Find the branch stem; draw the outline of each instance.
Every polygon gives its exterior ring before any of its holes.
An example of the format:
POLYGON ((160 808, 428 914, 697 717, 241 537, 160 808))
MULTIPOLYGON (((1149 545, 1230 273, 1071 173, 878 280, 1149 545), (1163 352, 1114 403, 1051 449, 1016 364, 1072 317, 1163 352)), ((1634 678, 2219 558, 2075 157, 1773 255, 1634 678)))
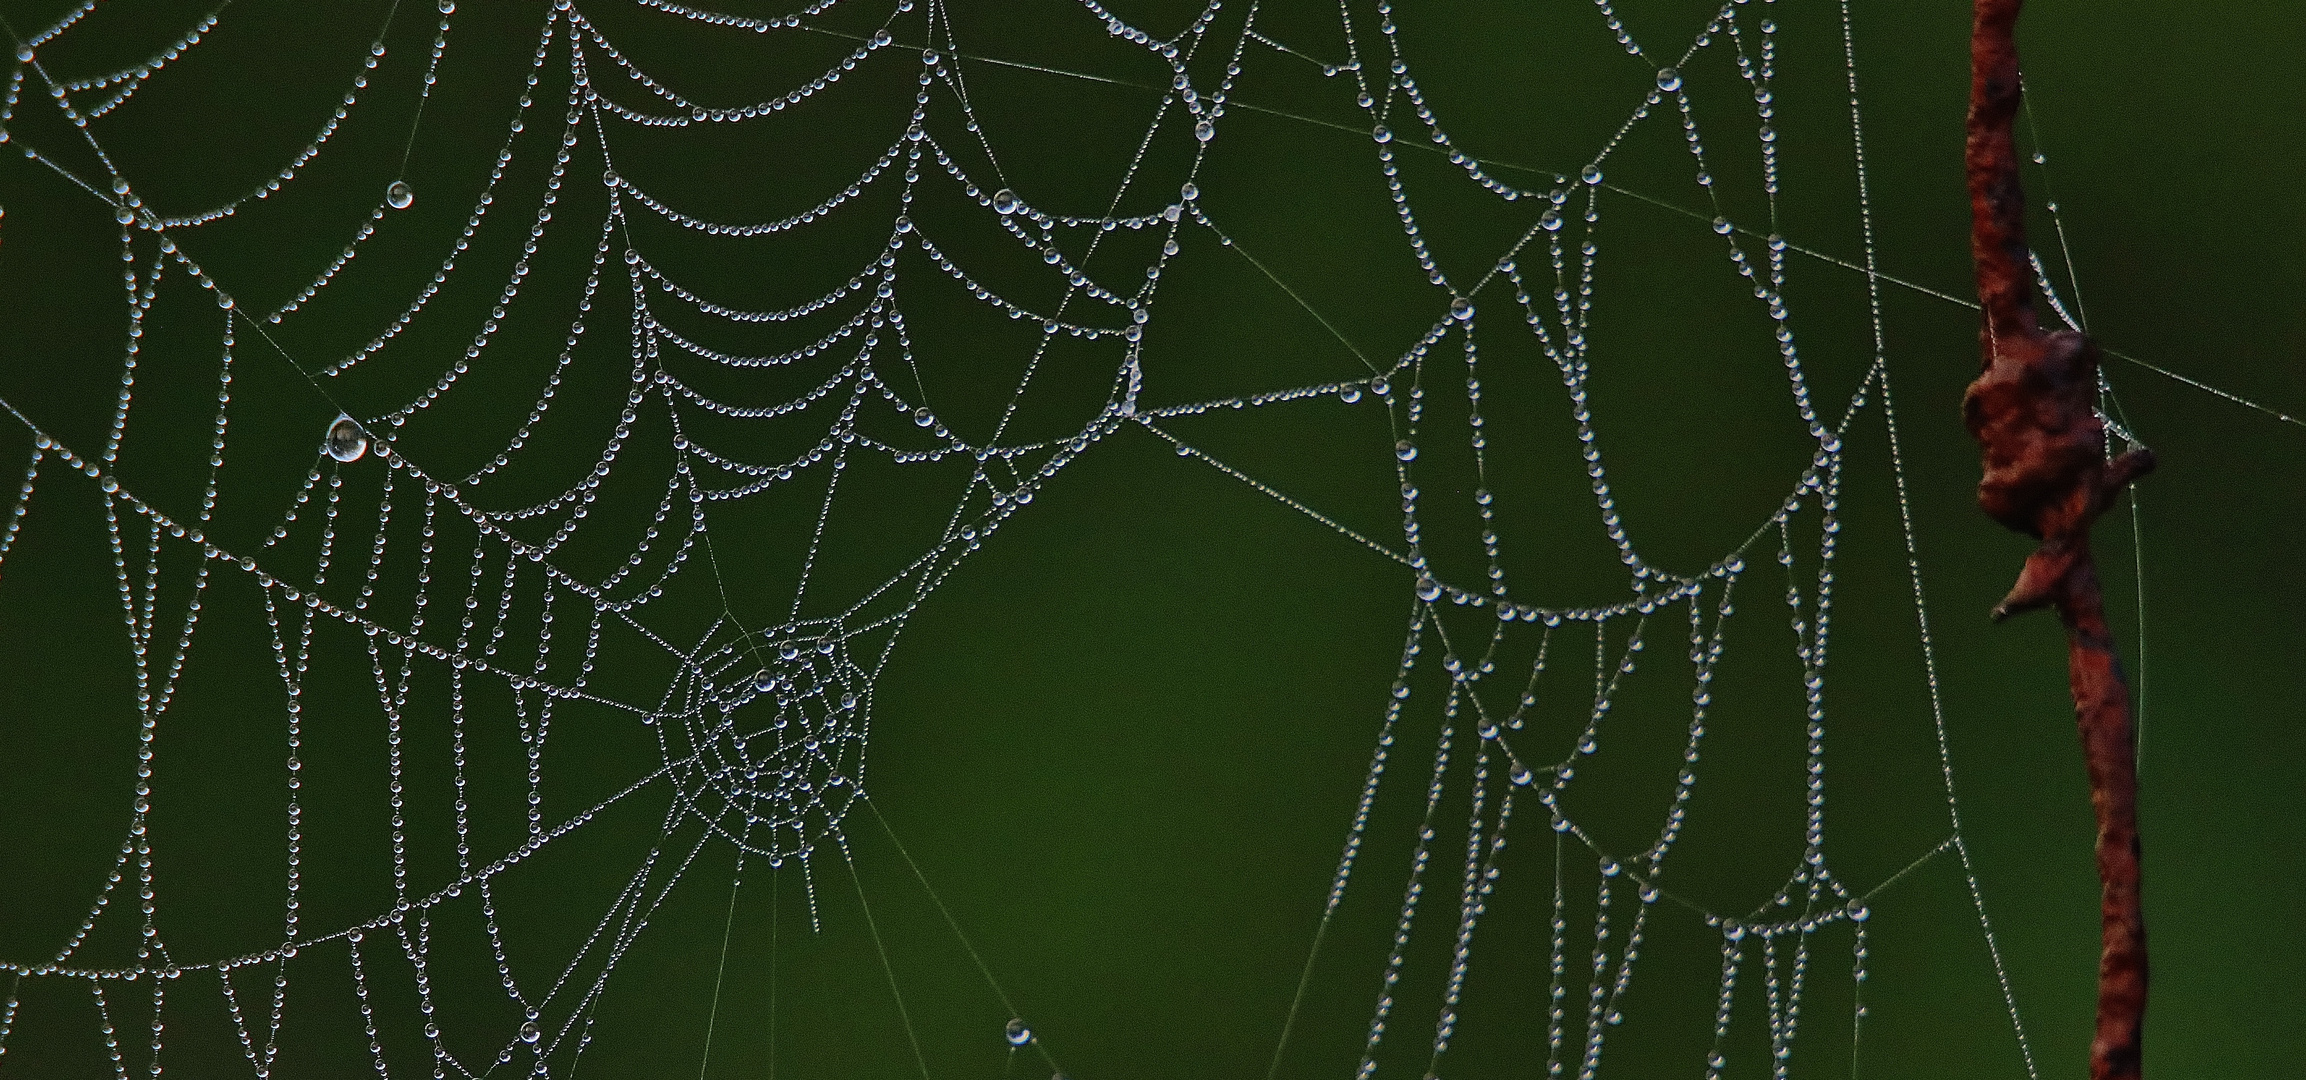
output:
POLYGON ((2014 127, 2023 92, 2014 34, 2023 0, 1976 0, 1965 164, 1972 211, 1972 246, 1981 311, 1982 371, 1964 398, 1965 421, 1984 451, 1979 504, 1994 519, 2039 541, 2010 594, 1994 612, 1995 617, 2054 606, 2067 630, 2069 677, 2096 820, 2096 861, 2101 881, 2102 941, 2095 1034, 2091 1047, 2091 1080, 2137 1080, 2142 1074, 2142 1039, 2148 980, 2131 699, 2104 615, 2102 592, 2090 553, 2090 527, 2124 487, 2153 468, 2153 455, 2141 447, 2107 460, 2103 422, 2095 410, 2099 348, 2085 335, 2073 331, 2042 332, 2033 306, 2031 261, 2014 127))

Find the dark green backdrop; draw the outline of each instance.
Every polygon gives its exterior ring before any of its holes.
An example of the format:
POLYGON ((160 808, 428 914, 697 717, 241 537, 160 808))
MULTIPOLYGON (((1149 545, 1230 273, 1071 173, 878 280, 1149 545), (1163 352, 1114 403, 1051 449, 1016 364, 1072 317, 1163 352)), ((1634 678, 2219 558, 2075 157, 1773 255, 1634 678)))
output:
MULTIPOLYGON (((555 1075, 1081 1078, 1264 1076, 1296 992, 1413 604, 1412 576, 1134 426, 1064 470, 912 615, 871 697, 870 804, 846 826, 854 859, 747 868, 731 914, 733 850, 707 844, 624 958, 592 1015, 594 1040, 573 1068, 565 1047, 555 1075), (1000 1040, 1012 1008, 1040 1033, 1039 1053, 1011 1054, 1000 1040)), ((2144 700, 2143 808, 2155 982, 2147 1051, 2154 1076, 2281 1077, 2306 1053, 2299 540, 2306 430, 2120 360, 2107 370, 2139 436, 2161 453, 2132 535, 2127 510, 2109 516, 2099 543, 2144 700)), ((2041 1076, 2079 1076, 2085 1066, 2098 927, 2090 819, 2054 621, 1984 622, 2026 549, 1972 512, 1973 455, 1955 407, 1976 362, 1959 161, 1966 82, 1966 5, 1856 2, 1850 10, 1880 270, 1883 326, 1943 691, 1946 734, 1978 879, 2041 1076)), ((2070 247, 2071 279, 2045 215, 2035 239, 2111 348, 2276 409, 2306 407, 2296 6, 2035 2, 2022 34, 2037 143, 2070 247)), ((1387 201, 1347 78, 1255 44, 1198 179, 1209 217, 1238 242, 1191 227, 1166 273, 1144 348, 1150 406, 1357 377, 1399 354, 1440 315, 1387 201)), ((1607 162, 1593 401, 1626 524, 1652 561, 1685 573, 1736 547, 1785 495, 1809 445, 1788 401, 1767 326, 1722 259, 1670 109, 1636 127, 1607 162)), ((127 822, 137 727, 102 500, 52 460, 0 571, 0 961, 36 966, 55 954, 97 891, 127 822)), ((448 248, 478 194, 547 6, 464 0, 404 175, 415 203, 320 300, 271 334, 239 333, 217 543, 252 549, 289 503, 334 415, 283 354, 325 365, 379 332, 448 248)), ((153 821, 160 928, 180 962, 206 962, 279 944, 284 869, 284 706, 258 591, 243 574, 219 572, 178 699, 159 728, 153 821)), ((1879 394, 1851 425, 1829 707, 1829 853, 1842 878, 1870 890, 1949 835, 1879 394)), ((345 89, 386 6, 241 0, 208 39, 94 128, 119 170, 164 211, 213 205, 298 150, 345 89)), ((1846 922, 1817 937, 1794 1076, 2023 1076, 2001 994, 1964 880, 1942 853, 1873 898, 1863 1043, 1852 1051, 1846 922)), ((1534 186, 1591 159, 1655 76, 1627 57, 1590 4, 1551 0, 1417 5, 1400 13, 1402 48, 1445 123, 1502 177, 1534 186)), ((979 117, 1009 183, 1035 206, 1099 215, 1161 96, 1167 70, 1060 0, 956 4, 950 15, 979 117)), ((101 447, 119 387, 124 322, 113 210, 48 167, 0 154, 0 399, 75 448, 101 447)), ((1769 543, 1750 550, 1704 780, 1671 886, 1723 912, 1765 903, 1800 853, 1801 703, 1769 543)), ((1872 356, 1841 9, 1816 0, 1739 11, 1781 22, 1777 128, 1786 167, 1780 229, 1805 255, 1787 287, 1820 409, 1836 417, 1872 356)), ((619 169, 676 204, 724 222, 801 211, 849 181, 904 127, 916 67, 904 49, 879 53, 807 107, 736 128, 656 133, 612 124, 619 169)), ((173 231, 245 308, 271 309, 314 275, 395 175, 432 32, 433 5, 407 1, 352 118, 282 197, 204 228, 173 231)), ((1561 390, 1500 289, 1480 295, 1493 485, 1502 492, 1508 568, 1543 603, 1605 603, 1624 594, 1585 487, 1561 390)), ((303 921, 307 937, 375 917, 390 902, 381 719, 358 636, 320 630, 304 705, 303 921)), ((1355 1067, 1398 903, 1439 683, 1428 656, 1354 887, 1326 938, 1278 1074, 1342 1078, 1355 1067)), ((589 120, 557 222, 498 341, 449 401, 400 438, 418 465, 461 474, 486 460, 537 394, 585 273, 604 202, 589 120)), ((1167 430, 1380 542, 1400 545, 1392 435, 1378 406, 1328 399, 1178 419, 1167 430)), ((1449 1076, 1540 1076, 1553 843, 1527 802, 1474 953, 1449 1076)), ((557 38, 499 204, 440 301, 396 344, 327 391, 356 415, 388 411, 436 378, 485 317, 538 201, 567 84, 566 41, 557 38)), ((128 446, 116 473, 140 498, 189 516, 200 487, 222 317, 175 269, 148 319, 128 446)), ((579 5, 641 63, 709 104, 750 102, 823 68, 888 17, 887 4, 762 37, 711 30, 624 4, 579 5)), ((662 784, 498 881, 514 972, 548 979, 659 838, 662 784)), ((862 209, 765 241, 703 241, 636 211, 633 241, 709 297, 776 306, 844 278, 885 239, 895 185, 873 187, 862 209)), ((1030 354, 1033 330, 989 314, 912 253, 901 266, 923 388, 956 427, 984 438, 1030 354)), ((1715 993, 1716 937, 1683 908, 1660 906, 1602 1074, 1700 1075, 1715 993)), ((932 542, 965 478, 963 465, 859 465, 846 476, 813 579, 825 602, 856 595, 932 542)), ((1625 754, 1596 757, 1574 808, 1623 851, 1652 830, 1686 722, 1677 610, 1612 718, 1625 754)), ((629 365, 615 259, 556 416, 503 481, 505 505, 570 483, 605 439, 629 365)), ((822 488, 714 508, 715 552, 727 592, 746 619, 783 618, 822 488)), ((278 1076, 355 1076, 372 1069, 342 940, 311 946, 291 964, 278 1076)), ((476 896, 435 916, 432 988, 452 1050, 484 1064, 521 1020, 500 991, 476 896)), ((86 979, 14 981, 2 1076, 106 1076, 114 1069, 86 979)), ((1479 194, 1412 133, 1396 143, 1413 205, 1451 275, 1477 274, 1538 208, 1479 194)), ((546 819, 556 821, 655 766, 655 742, 628 715, 563 710, 547 757, 546 819)), ((1380 1075, 1424 1069, 1455 910, 1463 766, 1380 1075)), ((411 876, 436 888, 451 872, 445 673, 422 667, 411 707, 411 876)), ((1750 107, 1724 47, 1688 63, 1725 213, 1766 233, 1750 107)), ((61 81, 134 63, 209 10, 177 1, 113 2, 40 53, 61 81)), ((521 751, 507 697, 474 691, 471 760, 476 844, 493 857, 519 840, 521 751)), ((932 175, 911 210, 990 287, 1045 307, 1063 290, 997 239, 987 215, 932 175)), ((163 1054, 168 1076, 250 1073, 208 970, 169 983, 163 1054)), ((1060 339, 1008 435, 1061 437, 1107 392, 1118 349, 1060 339)), ((1427 534, 1444 569, 1473 581, 1480 565, 1463 451, 1439 436, 1418 467, 1436 511, 1427 534)), ((408 965, 373 944, 377 1021, 396 1076, 429 1072, 408 965)), ((6 148, 43 150, 83 177, 107 175, 32 77, 6 148)), ((1265 3, 1267 36, 1326 62, 1344 56, 1336 10, 1318 2, 1265 3)), ((605 535, 566 557, 597 577, 619 556, 661 489, 612 486, 598 515, 605 535)), ((1192 146, 1173 109, 1121 211, 1142 213, 1171 199, 1192 146)), ((652 701, 671 672, 661 655, 625 638, 604 644, 602 693, 652 701)), ((1698 33, 1702 2, 1626 4, 1629 30, 1669 52, 1698 33)), ((1572 846, 1569 1008, 1580 1016, 1595 873, 1572 846)), ((1750 960, 1726 1074, 1767 1072, 1762 988, 1750 960)), ((147 984, 108 984, 128 1070, 143 1070, 147 984)), ((777 460, 816 438, 773 426, 712 428, 750 460, 777 460)), ((132 962, 134 918, 102 919, 76 963, 132 962)), ((1193 68, 1210 87, 1249 7, 1228 5, 1193 68)), ((668 432, 644 419, 623 468, 661 477, 668 432)), ((1175 33, 1194 10, 1180 1, 1113 9, 1157 33, 1175 33)), ((748 403, 786 396, 822 374, 721 382, 748 403)), ((383 467, 373 457, 344 469, 351 506, 373 506, 383 467)), ((664 620, 694 634, 719 601, 678 590, 664 620)), ((1094 271, 1141 261, 1153 234, 1119 233, 1094 271)), ((242 1009, 261 1015, 271 966, 236 974, 242 1009)), ((9 0, 21 37, 59 14, 47 0, 9 0)), ((1372 5, 1352 3, 1364 57, 1383 57, 1372 5)), ((1436 401, 1454 396, 1455 337, 1427 380, 1436 401)), ((931 105, 931 134, 965 142, 949 97, 931 105)), ((30 429, 0 425, 0 461, 23 460, 30 429)), ((437 574, 457 577, 470 533, 450 533, 437 574)), ((625 101, 643 94, 595 55, 595 77, 625 101)), ((174 552, 164 594, 180 605, 192 562, 174 552)), ((1574 692, 1583 637, 1557 636, 1574 692)), ((918 45, 921 11, 890 24, 899 44, 918 45)), ((339 566, 359 566, 368 533, 350 529, 339 566)), ((677 829, 665 858, 688 852, 695 827, 677 829)))

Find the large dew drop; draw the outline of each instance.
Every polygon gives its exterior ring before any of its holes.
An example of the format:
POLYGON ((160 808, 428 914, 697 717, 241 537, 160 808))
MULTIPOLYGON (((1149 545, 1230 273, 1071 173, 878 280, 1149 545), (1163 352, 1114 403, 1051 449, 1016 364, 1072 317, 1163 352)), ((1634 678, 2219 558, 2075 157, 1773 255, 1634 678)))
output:
POLYGON ((340 463, 351 463, 363 457, 369 449, 369 440, 361 425, 350 417, 340 415, 329 428, 324 439, 324 452, 331 458, 340 463))
POLYGON ((1007 215, 1015 213, 1019 206, 1019 201, 1011 190, 1004 188, 996 192, 992 201, 993 208, 1000 214, 1007 215))
POLYGON ((1020 1019, 1014 1018, 1007 1023, 1004 1030, 1004 1037, 1008 1044, 1014 1047, 1023 1046, 1032 1041, 1033 1034, 1029 1026, 1020 1019))
POLYGON ((386 194, 386 202, 392 208, 397 210, 409 208, 414 202, 413 190, 405 181, 395 180, 388 187, 386 194))

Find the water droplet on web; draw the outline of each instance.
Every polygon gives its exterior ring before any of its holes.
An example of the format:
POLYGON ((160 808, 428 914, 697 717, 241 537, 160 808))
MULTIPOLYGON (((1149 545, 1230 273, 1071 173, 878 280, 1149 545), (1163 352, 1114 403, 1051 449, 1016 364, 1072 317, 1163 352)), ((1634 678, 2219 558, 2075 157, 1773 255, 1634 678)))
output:
POLYGON ((21 44, 16 48, 16 59, 22 63, 30 63, 34 57, 34 51, 29 45, 21 44))
POLYGON ((1415 587, 1416 594, 1422 601, 1431 602, 1437 600, 1441 594, 1441 588, 1435 580, 1429 577, 1420 576, 1415 587))
POLYGON ((1623 1015, 1621 1011, 1613 1008, 1606 1013, 1604 1019, 1607 1024, 1614 1025, 1618 1025, 1622 1023, 1623 1019, 1623 1015))
POLYGON ((756 691, 766 693, 775 686, 776 678, 772 672, 764 669, 755 675, 754 684, 756 691))
POLYGON ((1417 455, 1416 445, 1408 440, 1402 440, 1397 443, 1396 451, 1397 457, 1401 462, 1408 462, 1414 460, 1417 455))
POLYGON ((1381 144, 1390 142, 1394 136, 1387 126, 1381 124, 1374 127, 1372 134, 1374 141, 1381 144))
POLYGON ((1548 209, 1540 216, 1539 223, 1546 231, 1555 232, 1559 231, 1562 225, 1561 217, 1556 210, 1548 209))
POLYGON ((1531 771, 1524 765, 1516 763, 1509 774, 1510 781, 1517 786, 1529 786, 1533 781, 1534 777, 1531 771))
POLYGON ((913 413, 913 419, 917 426, 924 427, 931 426, 934 422, 933 414, 925 407, 917 407, 913 413))
POLYGON ((1181 188, 1181 196, 1186 202, 1196 201, 1200 193, 1197 185, 1190 183, 1186 183, 1181 188))
POLYGON ((1861 900, 1852 900, 1845 909, 1848 916, 1853 922, 1866 922, 1870 917, 1870 908, 1861 900))
POLYGON ((324 439, 324 450, 329 457, 340 463, 350 463, 358 460, 365 455, 369 448, 369 439, 359 423, 348 416, 340 416, 331 424, 324 439))
POLYGON ((1032 1041, 1033 1034, 1029 1026, 1020 1019, 1014 1018, 1007 1022, 1004 1031, 1004 1038, 1011 1047, 1023 1046, 1032 1041))
POLYGON ((1215 134, 1214 124, 1207 120, 1202 120, 1196 123, 1194 131, 1195 138, 1201 142, 1206 143, 1212 140, 1215 134))
POLYGON ((998 214, 1007 215, 1015 213, 1019 206, 1019 202, 1012 190, 1004 188, 996 192, 991 203, 998 214))
POLYGON ((1452 300, 1450 307, 1451 315, 1461 321, 1468 321, 1473 317, 1475 309, 1471 301, 1463 297, 1457 297, 1452 300))
POLYGON ((1603 178, 1603 172, 1597 165, 1589 164, 1580 169, 1580 178, 1587 185, 1599 185, 1603 178))
POLYGON ((1734 229, 1732 224, 1726 217, 1718 216, 1713 221, 1713 229, 1718 234, 1727 235, 1734 229))
POLYGON ((2041 152, 2037 152, 2032 155, 2033 164, 2041 165, 2046 164, 2046 155, 2041 152))
POLYGON ((542 1032, 538 1024, 530 1020, 522 1025, 519 1032, 520 1039, 525 1043, 534 1044, 540 1040, 542 1032))
POLYGON ((1349 404, 1357 402, 1361 399, 1363 392, 1359 385, 1348 384, 1339 388, 1338 395, 1341 401, 1349 404))
POLYGON ((442 15, 454 14, 456 7, 454 0, 439 0, 438 9, 442 15))
POLYGON ((405 181, 395 180, 387 187, 386 202, 393 209, 406 209, 412 205, 414 199, 413 190, 405 181))
POLYGON ((1679 90, 1683 85, 1681 76, 1677 68, 1669 66, 1660 69, 1656 76, 1656 83, 1660 91, 1671 92, 1679 90))

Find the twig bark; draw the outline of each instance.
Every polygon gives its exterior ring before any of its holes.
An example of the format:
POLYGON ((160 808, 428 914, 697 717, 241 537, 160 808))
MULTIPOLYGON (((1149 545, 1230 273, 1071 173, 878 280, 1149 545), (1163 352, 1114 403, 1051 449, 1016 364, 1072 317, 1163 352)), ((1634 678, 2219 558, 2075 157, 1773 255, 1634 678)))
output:
POLYGON ((2153 469, 2153 454, 2139 447, 2108 460, 2103 422, 2094 410, 2100 353, 2083 332, 2041 330, 2032 302, 2032 265, 2024 227, 2025 208, 2013 127, 2022 92, 2014 32, 2023 0, 1976 0, 1972 46, 1973 82, 1967 125, 1966 168, 1973 218, 1972 246, 1981 305, 1983 369, 1963 399, 1966 425, 1981 444, 1984 470, 1978 491, 1979 505, 1993 519, 2040 541, 2009 594, 1993 611, 1994 618, 2054 606, 2068 631, 2070 681, 2097 822, 2096 857, 2102 884, 2102 942, 2096 1031, 2091 1050, 2092 1080, 2127 1080, 2141 1076, 2143 1021, 2147 988, 2147 956, 2140 888, 2140 843, 2136 820, 2136 780, 2130 697, 2104 616, 2100 585, 2090 553, 2089 527, 2127 484, 2153 469))

